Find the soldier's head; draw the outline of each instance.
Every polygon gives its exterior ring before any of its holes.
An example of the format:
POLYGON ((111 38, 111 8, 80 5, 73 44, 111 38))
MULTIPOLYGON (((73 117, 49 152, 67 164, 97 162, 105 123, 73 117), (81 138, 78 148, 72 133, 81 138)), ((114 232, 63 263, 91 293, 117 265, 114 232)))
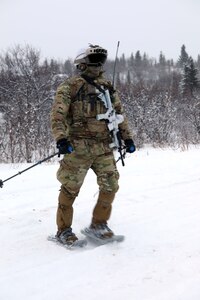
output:
POLYGON ((92 77, 96 77, 99 76, 102 71, 104 63, 106 62, 107 56, 107 50, 97 45, 91 45, 91 43, 87 49, 85 49, 81 50, 76 57, 74 61, 74 63, 79 71, 81 72, 85 72, 92 76, 92 77))

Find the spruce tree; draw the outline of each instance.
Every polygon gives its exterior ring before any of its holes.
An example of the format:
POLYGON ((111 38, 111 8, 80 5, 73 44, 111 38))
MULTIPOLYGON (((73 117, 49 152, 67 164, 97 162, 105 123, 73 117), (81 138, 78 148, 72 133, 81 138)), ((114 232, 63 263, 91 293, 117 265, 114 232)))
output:
POLYGON ((181 49, 181 53, 178 60, 178 66, 182 68, 184 68, 184 66, 188 63, 189 57, 187 51, 186 53, 186 49, 185 45, 182 45, 181 49))
POLYGON ((191 56, 188 60, 188 63, 184 65, 184 67, 182 79, 181 83, 182 87, 182 94, 185 95, 193 95, 194 88, 195 89, 199 87, 198 72, 197 68, 195 68, 193 60, 191 56))
POLYGON ((141 67, 142 59, 140 52, 141 51, 137 51, 135 55, 135 67, 141 67))
POLYGON ((134 69, 137 79, 137 80, 141 80, 142 72, 142 58, 140 52, 141 51, 137 51, 135 55, 135 64, 134 69))
POLYGON ((166 61, 165 57, 162 52, 161 50, 159 57, 159 65, 163 67, 167 66, 166 65, 166 61))

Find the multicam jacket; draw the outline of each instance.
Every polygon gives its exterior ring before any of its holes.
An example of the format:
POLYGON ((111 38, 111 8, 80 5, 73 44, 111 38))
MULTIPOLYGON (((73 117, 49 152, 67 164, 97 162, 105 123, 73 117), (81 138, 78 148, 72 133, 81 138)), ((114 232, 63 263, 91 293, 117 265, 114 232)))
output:
MULTIPOLYGON (((97 114, 101 114, 107 111, 102 100, 98 98, 99 92, 94 85, 88 83, 84 78, 78 75, 68 79, 58 87, 51 113, 51 122, 52 132, 55 139, 57 141, 63 138, 73 139, 80 138, 91 138, 99 140, 107 140, 111 141, 111 136, 106 124, 106 120, 97 120, 96 118, 97 114)), ((105 89, 109 89, 112 103, 117 114, 123 114, 123 110, 120 99, 117 94, 113 89, 111 83, 101 76, 100 76, 93 81, 105 89)), ((123 140, 131 138, 133 137, 128 127, 128 123, 126 118, 124 115, 124 121, 119 126, 121 134, 123 140)))

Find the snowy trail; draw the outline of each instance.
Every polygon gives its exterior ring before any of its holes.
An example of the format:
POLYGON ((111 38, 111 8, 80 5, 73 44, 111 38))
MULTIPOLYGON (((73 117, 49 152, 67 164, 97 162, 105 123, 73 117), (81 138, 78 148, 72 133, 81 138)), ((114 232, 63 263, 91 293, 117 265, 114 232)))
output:
MULTIPOLYGON (((0 191, 0 232, 1 236, 0 259, 0 300, 7 300, 47 300, 60 299, 115 300, 200 300, 200 167, 200 148, 192 148, 186 152, 145 148, 126 159, 126 168, 119 166, 120 174, 120 189, 115 201, 110 225, 116 233, 125 233, 126 239, 124 243, 95 247, 90 245, 85 249, 80 249, 73 251, 68 251, 46 240, 47 235, 56 231, 55 217, 59 184, 54 177, 59 164, 49 165, 45 164, 37 167, 5 183, 4 187, 0 191)), ((97 191, 96 179, 92 172, 89 172, 75 205, 74 230, 81 237, 80 229, 89 224, 92 210, 96 200, 94 196, 97 191)), ((24 169, 28 165, 1 165, 0 178, 4 179, 24 169)))

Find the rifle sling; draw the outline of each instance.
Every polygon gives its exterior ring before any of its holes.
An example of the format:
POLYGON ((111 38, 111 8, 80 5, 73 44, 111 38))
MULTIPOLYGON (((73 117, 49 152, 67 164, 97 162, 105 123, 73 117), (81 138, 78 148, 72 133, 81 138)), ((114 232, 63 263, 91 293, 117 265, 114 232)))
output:
POLYGON ((80 76, 90 84, 96 87, 98 90, 104 94, 105 94, 105 90, 98 84, 94 82, 94 80, 88 76, 84 74, 83 74, 80 76))

